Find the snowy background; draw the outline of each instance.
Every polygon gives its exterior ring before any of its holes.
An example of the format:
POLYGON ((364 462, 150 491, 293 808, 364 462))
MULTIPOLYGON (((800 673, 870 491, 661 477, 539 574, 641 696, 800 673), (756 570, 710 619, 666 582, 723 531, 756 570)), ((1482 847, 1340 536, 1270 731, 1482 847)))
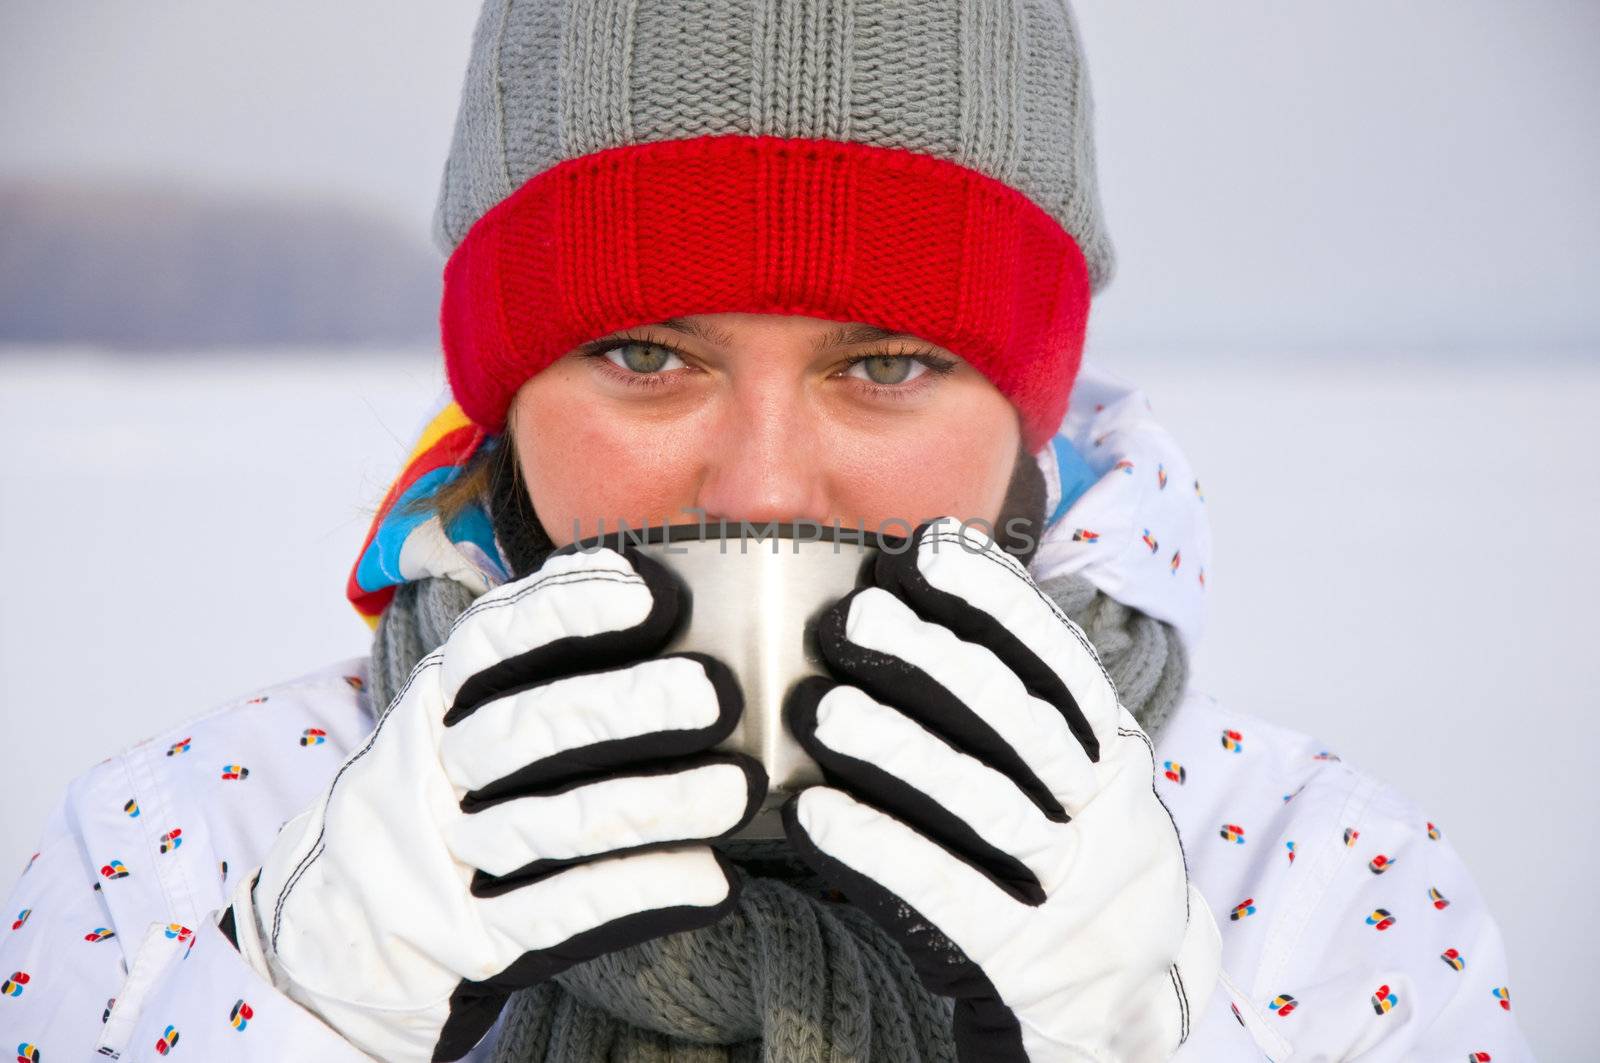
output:
MULTIPOLYGON (((1544 1060, 1592 1059, 1600 1021, 1584 1001, 1596 953, 1593 761, 1600 739, 1596 683, 1600 422, 1600 5, 1563 0, 1300 0, 1078 2, 1094 82, 1104 198, 1121 265, 1092 320, 1089 358, 1141 385, 1204 482, 1217 550, 1208 575, 1213 613, 1196 680, 1231 706, 1300 728, 1422 802, 1471 865, 1507 937, 1517 1015, 1544 1060)), ((64 1, 0 6, 0 475, 0 555, 10 563, 0 609, 0 723, 14 762, 0 838, 0 893, 27 859, 43 818, 69 779, 113 751, 236 694, 366 650, 367 636, 341 592, 372 510, 441 385, 426 282, 439 267, 426 230, 477 5, 361 0, 339 4, 64 1), (240 266, 317 279, 297 291, 231 272, 225 321, 211 279, 240 266), (340 277, 343 320, 311 297, 340 277), (106 257, 77 242, 112 228, 121 240, 106 257), (203 242, 219 228, 248 240, 203 242), (151 325, 183 320, 177 339, 151 325)))

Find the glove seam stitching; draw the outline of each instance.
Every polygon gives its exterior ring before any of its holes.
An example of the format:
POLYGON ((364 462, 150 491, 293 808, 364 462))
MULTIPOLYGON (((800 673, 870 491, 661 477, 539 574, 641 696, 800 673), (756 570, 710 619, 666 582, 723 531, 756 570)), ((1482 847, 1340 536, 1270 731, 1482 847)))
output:
POLYGON ((1052 614, 1070 632, 1095 662, 1113 694, 1113 699, 1120 705, 1120 697, 1117 693, 1115 685, 1098 653, 1077 626, 1062 612, 1060 607, 1043 592, 1025 571, 1020 571, 1005 562, 1012 561, 1009 555, 996 556, 986 550, 973 552, 963 539, 958 538, 947 532, 931 532, 924 536, 923 542, 953 542, 969 552, 985 558, 1033 590, 1036 596, 1049 607, 1052 614))
POLYGON ((464 624, 468 618, 493 609, 517 604, 525 597, 546 586, 566 583, 599 580, 648 586, 643 578, 636 573, 612 568, 608 569, 584 570, 556 573, 544 576, 531 584, 503 597, 486 602, 479 600, 463 612, 452 625, 452 630, 464 624))
MULTIPOLYGON (((317 836, 311 848, 287 878, 275 902, 271 938, 272 950, 277 951, 282 919, 282 909, 291 891, 325 849, 323 842, 326 830, 327 804, 345 772, 372 749, 385 726, 394 714, 390 712, 385 714, 361 749, 342 765, 327 789, 323 804, 323 814, 317 836)), ((442 661, 443 651, 431 654, 420 662, 394 700, 399 701, 428 666, 442 661)))

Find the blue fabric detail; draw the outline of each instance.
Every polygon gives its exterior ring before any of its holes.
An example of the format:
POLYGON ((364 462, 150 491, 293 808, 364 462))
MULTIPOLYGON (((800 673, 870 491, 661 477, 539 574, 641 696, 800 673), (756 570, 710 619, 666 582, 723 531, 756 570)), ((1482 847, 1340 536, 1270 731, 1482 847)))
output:
POLYGON ((477 504, 471 504, 461 511, 457 517, 446 529, 446 536, 453 543, 471 542, 483 552, 484 558, 495 565, 497 579, 505 579, 509 574, 501 570, 500 555, 489 515, 483 507, 477 504))
POLYGON ((1051 441, 1057 464, 1061 491, 1060 500, 1046 522, 1047 526, 1054 524, 1098 479, 1093 471, 1064 435, 1057 434, 1051 441))
POLYGON ((431 494, 454 477, 459 470, 457 466, 445 466, 422 476, 396 501, 360 562, 357 572, 357 583, 366 593, 405 582, 400 570, 401 552, 406 540, 414 529, 431 518, 432 512, 411 513, 405 512, 407 505, 414 500, 431 494))

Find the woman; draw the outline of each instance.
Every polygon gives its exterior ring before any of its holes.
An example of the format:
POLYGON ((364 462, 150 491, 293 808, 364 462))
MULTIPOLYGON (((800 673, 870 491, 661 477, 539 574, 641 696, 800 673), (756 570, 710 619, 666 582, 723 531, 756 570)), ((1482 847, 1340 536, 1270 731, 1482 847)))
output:
POLYGON ((1509 1009, 1500 939, 1448 842, 1405 801, 1294 734, 1227 712, 1187 685, 1187 657, 1200 632, 1209 539, 1199 484, 1136 390, 1079 366, 1089 301, 1112 274, 1094 183, 1087 77, 1069 12, 1054 3, 610 5, 507 0, 481 17, 437 217, 449 260, 441 325, 454 402, 427 425, 351 575, 351 599, 376 625, 373 653, 253 694, 105 762, 74 783, 14 893, 1 1014, 22 1059, 187 1054, 206 1059, 940 1058, 944 1059, 1526 1058, 1509 1009), (829 777, 788 804, 781 846, 733 843, 767 788, 759 763, 711 751, 738 718, 737 684, 718 660, 657 653, 678 604, 659 570, 637 552, 573 548, 601 525, 682 522, 694 517, 905 525, 912 548, 879 563, 874 586, 838 603, 823 630, 832 679, 806 686, 789 721, 829 777))

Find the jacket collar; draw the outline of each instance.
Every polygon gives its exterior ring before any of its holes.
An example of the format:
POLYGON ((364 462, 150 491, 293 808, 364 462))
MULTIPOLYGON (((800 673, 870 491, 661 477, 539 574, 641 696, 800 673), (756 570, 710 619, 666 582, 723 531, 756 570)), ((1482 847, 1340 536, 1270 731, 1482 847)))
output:
POLYGON ((1086 362, 1079 373, 1067 414, 1052 442, 1037 455, 1047 486, 1048 527, 1029 569, 1036 580, 1077 572, 1113 599, 1172 625, 1192 656, 1203 635, 1206 617, 1205 597, 1213 543, 1203 490, 1184 452, 1156 418, 1147 396, 1131 383, 1086 362))

